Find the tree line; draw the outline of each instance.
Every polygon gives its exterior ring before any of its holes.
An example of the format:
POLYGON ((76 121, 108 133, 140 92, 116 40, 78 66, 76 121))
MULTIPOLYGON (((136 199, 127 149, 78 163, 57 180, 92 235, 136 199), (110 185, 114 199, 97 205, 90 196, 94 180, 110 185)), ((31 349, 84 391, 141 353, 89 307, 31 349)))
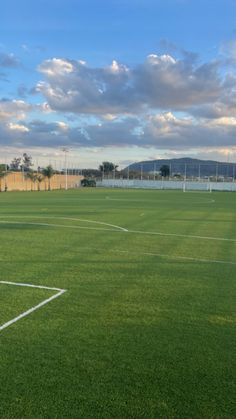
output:
MULTIPOLYGON (((117 173, 122 176, 126 177, 128 171, 131 176, 138 177, 140 176, 140 171, 134 170, 129 170, 128 168, 120 170, 117 170, 119 166, 113 163, 114 162, 105 161, 99 165, 98 169, 83 169, 83 175, 86 177, 94 177, 92 178, 100 177, 104 175, 114 174, 117 173)), ((162 165, 158 172, 158 174, 162 177, 168 177, 170 174, 170 167, 166 164, 162 165)), ((146 176, 146 173, 143 173, 144 176, 146 176)))
MULTIPOLYGON (((38 192, 41 188, 40 186, 43 180, 48 179, 48 190, 51 190, 51 178, 54 176, 55 172, 51 164, 43 168, 38 167, 37 172, 32 169, 33 164, 32 161, 32 157, 26 153, 23 153, 23 157, 17 157, 12 160, 10 165, 0 164, 0 192, 2 188, 2 181, 9 173, 13 172, 17 172, 21 171, 25 177, 31 180, 32 184, 38 185, 38 192)), ((7 186, 5 181, 5 191, 7 191, 7 186)))

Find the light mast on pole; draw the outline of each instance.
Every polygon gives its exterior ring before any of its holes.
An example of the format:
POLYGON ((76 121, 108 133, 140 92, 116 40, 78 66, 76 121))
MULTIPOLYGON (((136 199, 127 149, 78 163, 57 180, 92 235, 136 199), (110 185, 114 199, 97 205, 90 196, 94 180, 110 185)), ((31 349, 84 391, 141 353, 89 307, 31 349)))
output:
POLYGON ((68 176, 67 169, 67 154, 69 151, 69 149, 65 147, 63 147, 62 150, 64 152, 65 156, 65 190, 69 189, 68 188, 68 178, 67 174, 68 176))

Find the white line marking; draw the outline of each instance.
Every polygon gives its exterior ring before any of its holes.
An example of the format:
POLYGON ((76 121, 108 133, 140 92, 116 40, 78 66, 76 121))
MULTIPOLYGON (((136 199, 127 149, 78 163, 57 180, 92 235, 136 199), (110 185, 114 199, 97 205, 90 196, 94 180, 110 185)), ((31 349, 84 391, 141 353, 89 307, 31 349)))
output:
POLYGON ((101 231, 120 232, 127 232, 129 231, 125 229, 123 230, 105 228, 87 227, 71 225, 57 224, 44 223, 30 222, 23 222, 25 221, 20 222, 14 221, 10 221, 0 220, 0 223, 3 224, 30 225, 42 226, 51 227, 59 227, 73 229, 81 229, 92 230, 101 231))
POLYGON ((14 286, 29 287, 39 289, 44 289, 48 290, 57 291, 57 293, 43 301, 37 305, 24 312, 18 316, 0 326, 0 331, 10 326, 25 317, 29 315, 35 311, 39 309, 53 300, 57 298, 67 291, 64 289, 43 286, 30 284, 20 283, 11 282, 7 281, 0 281, 0 284, 10 285, 14 286))
POLYGON ((168 236, 179 237, 190 238, 199 239, 208 240, 225 241, 236 242, 236 239, 216 237, 208 236, 189 235, 183 234, 168 233, 156 232, 139 231, 135 230, 126 230, 130 233, 141 234, 151 235, 168 236))
POLYGON ((51 218, 67 220, 78 221, 76 220, 83 222, 93 223, 107 226, 117 228, 115 229, 119 229, 123 231, 128 231, 127 229, 120 226, 107 223, 103 222, 96 221, 84 219, 77 218, 63 217, 44 217, 47 218, 51 218))
POLYGON ((122 230, 105 228, 85 227, 72 225, 54 224, 47 223, 27 222, 28 221, 22 222, 14 221, 0 220, 0 223, 4 224, 8 224, 31 225, 35 225, 51 227, 58 227, 74 229, 82 229, 102 231, 121 232, 123 232, 135 234, 152 235, 176 237, 181 237, 195 239, 206 240, 227 241, 232 242, 236 242, 236 239, 208 236, 189 235, 185 234, 168 233, 158 232, 153 232, 134 230, 130 230, 123 228, 122 230))
MULTIPOLYGON (((196 258, 184 256, 174 256, 166 254, 159 253, 145 252, 144 252, 140 254, 142 255, 153 256, 164 257, 166 258, 178 260, 178 259, 185 260, 193 261, 197 262, 210 263, 225 264, 236 265, 236 262, 219 260, 210 259, 196 258)), ((111 252, 125 253, 130 254, 137 255, 137 253, 135 252, 131 252, 123 250, 111 250, 111 252)))
POLYGON ((47 219, 56 219, 76 221, 92 223, 96 224, 103 225, 110 227, 113 227, 119 230, 123 231, 127 231, 127 229, 120 226, 107 223, 98 221, 83 219, 79 218, 61 217, 43 216, 44 217, 38 216, 33 216, 17 215, 18 216, 12 215, 14 216, 8 215, 4 215, 6 216, 0 216, 0 218, 7 217, 7 218, 11 217, 20 218, 28 218, 47 219))
MULTIPOLYGON (((107 196, 107 197, 99 199, 100 198, 94 199, 90 199, 82 198, 81 201, 104 201, 105 198, 105 200, 114 201, 123 201, 128 203, 131 202, 150 202, 161 203, 166 202, 170 203, 171 201, 167 199, 159 199, 159 197, 158 195, 156 200, 152 199, 144 199, 146 200, 140 199, 136 199, 116 198, 112 198, 107 196)), ((186 204, 188 203, 205 204, 211 203, 216 201, 215 200, 203 197, 198 197, 198 201, 191 201, 191 202, 186 200, 186 204), (204 202, 199 202, 199 198, 202 201, 204 202)), ((205 192, 197 191, 185 191, 189 193, 187 194, 194 193, 204 194, 207 192, 209 193, 209 191, 204 191, 205 192)))

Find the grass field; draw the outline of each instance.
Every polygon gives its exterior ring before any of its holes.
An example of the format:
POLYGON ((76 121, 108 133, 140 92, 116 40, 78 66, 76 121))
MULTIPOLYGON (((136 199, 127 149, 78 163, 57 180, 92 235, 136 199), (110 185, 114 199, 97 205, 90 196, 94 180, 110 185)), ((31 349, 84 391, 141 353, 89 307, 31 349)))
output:
MULTIPOLYGON (((234 402, 235 390, 235 319, 236 241, 236 193, 184 193, 176 191, 102 190, 92 188, 73 191, 10 193, 0 193, 0 281, 6 281, 66 289, 65 293, 32 313, 0 331, 0 418, 182 418, 235 418, 236 414, 234 402)), ((53 291, 0 283, 0 326, 53 295, 53 291)))

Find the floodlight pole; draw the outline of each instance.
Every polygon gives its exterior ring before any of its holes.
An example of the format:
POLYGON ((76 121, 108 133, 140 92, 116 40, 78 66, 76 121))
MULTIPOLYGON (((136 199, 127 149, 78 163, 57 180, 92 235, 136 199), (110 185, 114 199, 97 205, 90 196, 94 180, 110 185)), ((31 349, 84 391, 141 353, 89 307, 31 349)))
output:
MULTIPOLYGON (((6 174, 7 175, 7 170, 8 171, 6 159, 5 160, 5 170, 6 174)), ((6 178, 8 177, 6 176, 5 177, 5 192, 7 189, 7 181, 6 178)))
POLYGON ((65 154, 65 190, 69 189, 68 188, 68 178, 67 174, 68 176, 67 169, 67 153, 69 152, 68 148, 64 147, 62 150, 65 154))
POLYGON ((218 163, 216 163, 216 183, 218 180, 218 163))

